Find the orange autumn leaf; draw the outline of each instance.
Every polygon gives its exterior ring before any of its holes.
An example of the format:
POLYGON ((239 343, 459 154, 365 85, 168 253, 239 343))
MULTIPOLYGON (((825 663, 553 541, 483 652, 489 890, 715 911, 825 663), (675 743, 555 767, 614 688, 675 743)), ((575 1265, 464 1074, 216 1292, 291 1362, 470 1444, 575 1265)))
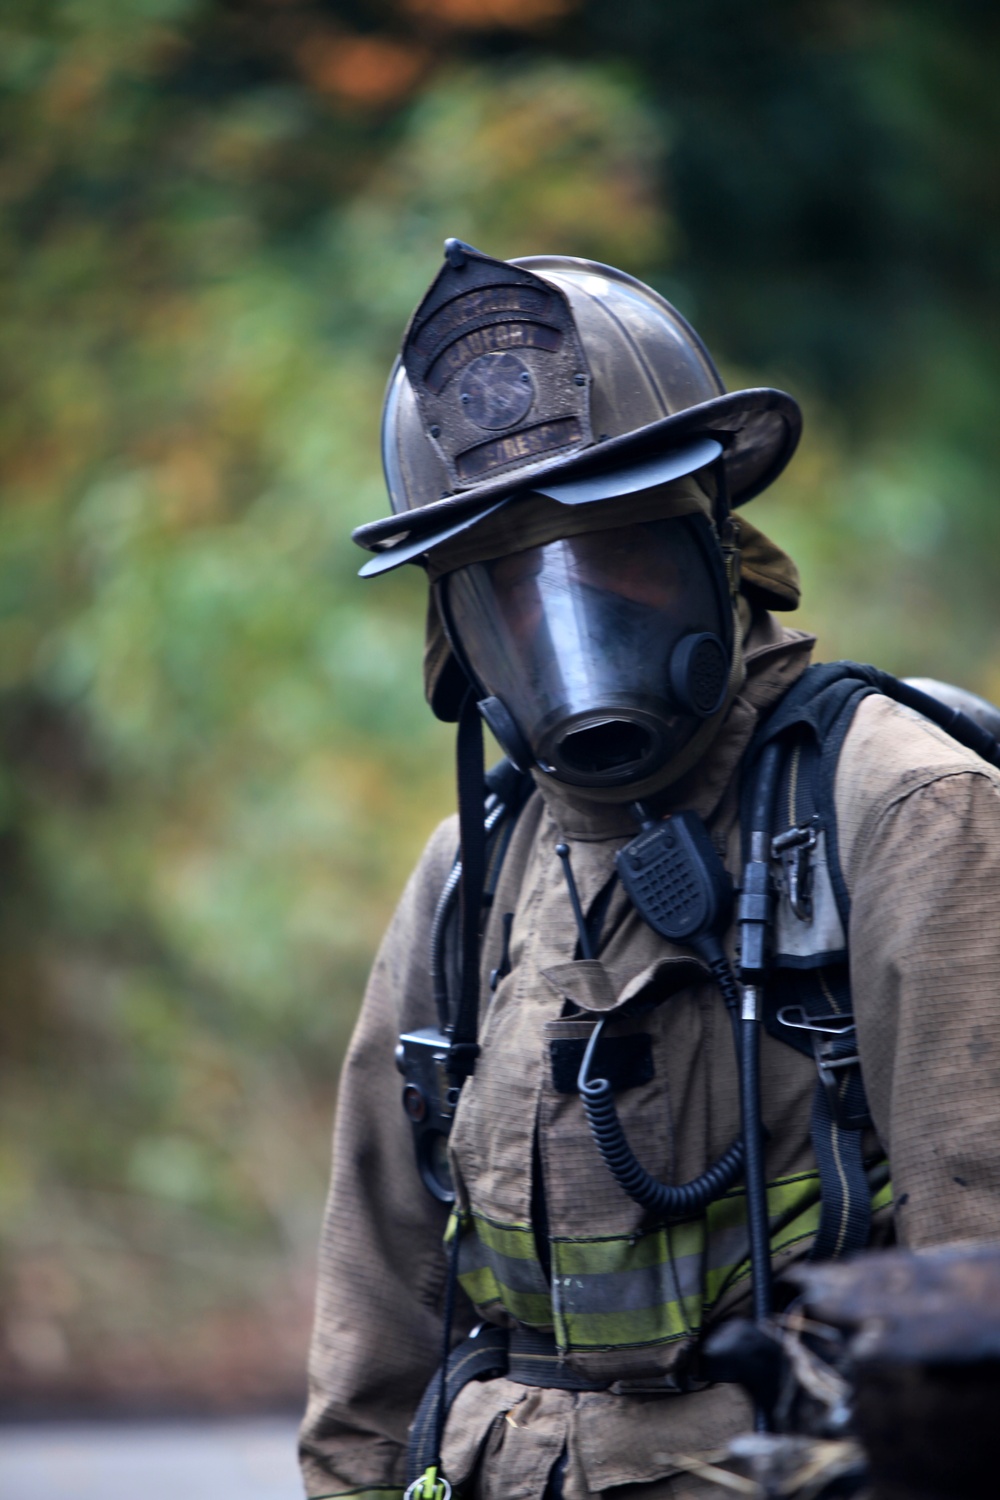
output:
POLYGON ((319 92, 330 94, 349 104, 372 107, 389 104, 405 96, 420 76, 427 59, 426 50, 415 45, 379 36, 354 36, 340 32, 327 32, 321 35, 312 35, 297 48, 297 62, 308 83, 319 92))
POLYGON ((409 14, 422 19, 438 21, 457 28, 474 29, 487 29, 497 27, 525 29, 561 18, 576 8, 577 0, 403 0, 403 7, 409 14))

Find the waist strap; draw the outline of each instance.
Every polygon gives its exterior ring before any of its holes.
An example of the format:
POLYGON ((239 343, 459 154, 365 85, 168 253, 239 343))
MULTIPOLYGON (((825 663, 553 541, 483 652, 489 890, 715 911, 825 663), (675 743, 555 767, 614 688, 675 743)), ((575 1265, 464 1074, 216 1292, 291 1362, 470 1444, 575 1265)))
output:
POLYGON ((553 1334, 525 1328, 511 1330, 509 1337, 507 1379, 530 1386, 554 1388, 575 1391, 593 1391, 607 1389, 611 1382, 607 1379, 600 1381, 589 1380, 570 1369, 561 1358, 553 1334))
MULTIPOLYGON (((447 1364, 445 1403, 448 1412, 460 1391, 472 1380, 486 1380, 504 1375, 507 1370, 507 1330, 496 1326, 482 1325, 477 1331, 451 1351, 447 1364)), ((412 1484, 436 1459, 436 1428, 442 1371, 440 1367, 426 1388, 411 1425, 407 1451, 407 1485, 412 1484)))
MULTIPOLYGON (((523 1385, 578 1391, 593 1391, 607 1389, 611 1381, 590 1382, 562 1364, 553 1334, 521 1328, 510 1331, 491 1325, 482 1325, 475 1333, 452 1350, 448 1360, 445 1401, 448 1411, 461 1390, 470 1380, 486 1380, 504 1376, 523 1385)), ((438 1369, 425 1391, 411 1426, 408 1445, 407 1482, 411 1483, 433 1462, 438 1401, 442 1371, 438 1369)))

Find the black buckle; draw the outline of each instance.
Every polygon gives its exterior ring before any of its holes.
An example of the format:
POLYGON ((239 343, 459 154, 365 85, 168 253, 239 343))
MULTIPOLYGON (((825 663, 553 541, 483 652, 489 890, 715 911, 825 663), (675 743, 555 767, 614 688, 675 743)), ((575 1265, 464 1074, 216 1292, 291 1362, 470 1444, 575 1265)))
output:
MULTIPOLYGON (((479 1045, 473 1041, 459 1041, 451 1040, 446 1054, 445 1069, 449 1079, 458 1080, 459 1085, 474 1073, 476 1060, 480 1051, 479 1045)), ((453 1102, 457 1104, 457 1096, 453 1102)))
POLYGON ((853 1013, 848 1012, 809 1016, 802 1005, 788 1005, 777 1011, 777 1019, 784 1025, 809 1032, 819 1079, 825 1091, 833 1119, 844 1128, 859 1129, 858 1122, 847 1107, 840 1094, 840 1070, 861 1065, 856 1043, 856 1027, 853 1013), (849 1053, 836 1052, 837 1047, 849 1039, 854 1043, 849 1053))
POLYGON ((774 837, 771 842, 771 856, 781 863, 777 878, 778 887, 787 897, 794 913, 801 921, 810 921, 813 913, 812 895, 812 853, 817 844, 820 822, 818 813, 804 823, 774 837))

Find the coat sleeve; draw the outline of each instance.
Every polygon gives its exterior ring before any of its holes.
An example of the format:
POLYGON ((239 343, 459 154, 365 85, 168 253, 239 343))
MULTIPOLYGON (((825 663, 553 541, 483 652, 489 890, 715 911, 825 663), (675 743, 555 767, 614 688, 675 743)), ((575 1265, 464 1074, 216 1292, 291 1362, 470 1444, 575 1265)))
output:
POLYGON ((851 970, 863 1071, 875 1126, 890 1158, 897 1233, 901 1242, 914 1248, 958 1240, 1000 1237, 1000 940, 1000 791, 995 774, 978 762, 979 769, 953 767, 916 775, 874 809, 856 843, 852 861, 851 970))
MULTIPOLYGON (((379 950, 341 1076, 335 1124, 332 1179, 320 1243, 317 1300, 309 1369, 309 1400, 299 1442, 305 1491, 312 1497, 346 1494, 398 1495, 404 1485, 406 1434, 419 1399, 440 1361, 446 1260, 442 1243, 448 1210, 430 1196, 417 1174, 410 1127, 400 1105, 401 1081, 393 1059, 400 1030, 436 1024, 429 964, 429 937, 434 909, 458 843, 454 818, 439 827, 409 882, 379 950)), ((460 1306, 455 1332, 462 1331, 470 1309, 460 1306)))

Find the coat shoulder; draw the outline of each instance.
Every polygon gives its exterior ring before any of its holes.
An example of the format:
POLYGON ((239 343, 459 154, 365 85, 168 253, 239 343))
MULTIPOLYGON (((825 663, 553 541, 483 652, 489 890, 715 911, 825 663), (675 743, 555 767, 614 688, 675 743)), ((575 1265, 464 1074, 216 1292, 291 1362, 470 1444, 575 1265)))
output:
POLYGON ((845 737, 836 770, 835 795, 841 863, 850 886, 852 871, 878 821, 893 805, 921 789, 954 777, 974 776, 992 784, 1000 817, 1000 772, 921 715, 877 693, 862 700, 845 737))
POLYGON ((452 813, 441 820, 429 837, 414 871, 414 878, 429 882, 440 887, 453 865, 459 850, 459 830, 457 813, 452 813))

